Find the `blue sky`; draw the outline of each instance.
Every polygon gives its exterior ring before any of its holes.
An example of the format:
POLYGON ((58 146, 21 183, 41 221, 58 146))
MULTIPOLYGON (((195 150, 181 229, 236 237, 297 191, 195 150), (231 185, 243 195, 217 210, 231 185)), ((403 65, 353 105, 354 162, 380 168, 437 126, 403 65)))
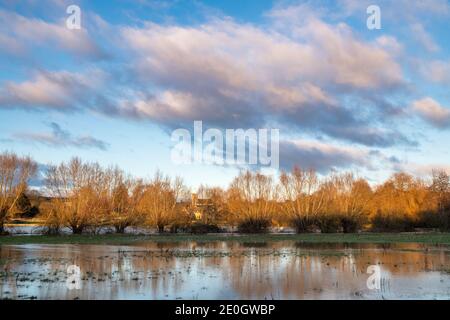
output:
POLYGON ((434 168, 450 169, 448 143, 450 136, 450 4, 448 0, 407 1, 353 1, 349 0, 285 1, 169 1, 153 0, 125 1, 6 0, 0 4, 0 140, 0 149, 33 156, 40 163, 58 163, 76 156, 105 165, 116 164, 134 175, 149 177, 158 169, 170 174, 183 176, 187 184, 194 187, 202 183, 226 186, 240 168, 197 164, 176 166, 171 159, 171 132, 178 128, 192 129, 194 120, 202 120, 205 127, 222 129, 255 128, 276 128, 280 130, 280 169, 288 169, 294 165, 313 167, 324 174, 334 171, 353 171, 375 183, 400 170, 424 176, 434 168), (68 30, 66 8, 73 3, 81 8, 81 30, 68 30), (366 8, 372 4, 380 6, 382 29, 368 30, 366 8))

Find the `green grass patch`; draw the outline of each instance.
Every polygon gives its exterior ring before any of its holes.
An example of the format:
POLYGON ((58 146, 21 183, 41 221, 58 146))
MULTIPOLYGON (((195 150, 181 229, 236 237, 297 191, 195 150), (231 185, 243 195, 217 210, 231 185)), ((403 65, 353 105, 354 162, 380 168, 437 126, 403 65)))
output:
POLYGON ((149 235, 122 235, 118 234, 98 235, 70 235, 52 236, 42 235, 24 236, 20 235, 12 236, 0 236, 0 245, 44 244, 89 244, 122 245, 130 245, 148 242, 191 242, 189 241, 202 242, 231 241, 246 243, 257 243, 283 241, 291 241, 309 243, 384 243, 418 243, 438 245, 439 244, 450 245, 450 233, 365 233, 361 234, 263 234, 247 235, 213 234, 201 235, 179 234, 149 235))

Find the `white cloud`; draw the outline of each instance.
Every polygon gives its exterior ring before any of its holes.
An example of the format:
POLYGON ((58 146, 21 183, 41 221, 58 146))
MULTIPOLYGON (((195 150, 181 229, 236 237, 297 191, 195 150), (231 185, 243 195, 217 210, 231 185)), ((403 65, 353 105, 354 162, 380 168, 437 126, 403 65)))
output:
POLYGON ((420 70, 422 74, 426 79, 431 81, 435 83, 444 84, 450 84, 450 60, 446 61, 438 60, 434 60, 432 61, 423 61, 420 65, 420 70))
MULTIPOLYGON (((123 47, 131 51, 131 60, 135 62, 136 79, 144 86, 155 88, 150 94, 137 94, 135 99, 118 104, 116 112, 155 120, 171 125, 199 119, 217 124, 264 125, 269 118, 308 129, 321 130, 328 134, 336 135, 341 131, 336 129, 351 126, 364 126, 373 119, 365 117, 368 110, 354 109, 341 103, 341 98, 365 93, 390 91, 403 86, 403 74, 400 66, 384 46, 396 43, 392 38, 381 43, 370 43, 359 40, 345 24, 331 25, 312 18, 292 35, 286 35, 269 26, 260 28, 249 24, 240 24, 229 19, 217 19, 212 22, 194 27, 167 26, 148 24, 142 28, 122 27, 123 47)), ((352 139, 351 135, 345 134, 345 139, 352 139)), ((367 131, 375 132, 370 127, 367 131)))
POLYGON ((415 112, 426 121, 435 126, 441 128, 445 128, 450 127, 450 109, 446 108, 441 105, 436 101, 429 97, 427 97, 422 99, 414 101, 412 104, 412 108, 414 112, 415 112))
POLYGON ((71 73, 66 71, 56 72, 40 72, 35 75, 33 79, 18 83, 10 82, 6 82, 0 90, 0 107, 8 108, 21 107, 33 109, 38 109, 47 108, 58 110, 68 110, 75 109, 81 103, 86 101, 90 95, 95 95, 95 91, 104 80, 105 74, 99 70, 90 70, 84 73, 71 73))
POLYGON ((66 27, 63 19, 57 23, 50 23, 40 19, 34 18, 29 18, 12 12, 0 9, 0 24, 2 28, 3 37, 7 37, 15 39, 25 46, 37 45, 41 46, 45 45, 55 49, 60 49, 74 54, 80 56, 95 58, 102 58, 106 56, 89 35, 86 29, 74 30, 70 30, 66 27))
POLYGON ((290 170, 294 165, 298 165, 304 168, 312 168, 322 173, 325 173, 331 170, 339 168, 349 169, 355 166, 371 168, 371 156, 370 152, 359 148, 328 143, 316 140, 286 140, 280 142, 280 163, 283 169, 290 170))
POLYGON ((62 129, 58 124, 53 122, 50 126, 52 130, 51 132, 31 133, 18 133, 13 136, 15 138, 27 142, 33 142, 40 143, 54 147, 66 147, 89 148, 93 148, 102 150, 106 150, 109 146, 106 142, 95 138, 89 135, 86 135, 74 137, 67 131, 62 129))

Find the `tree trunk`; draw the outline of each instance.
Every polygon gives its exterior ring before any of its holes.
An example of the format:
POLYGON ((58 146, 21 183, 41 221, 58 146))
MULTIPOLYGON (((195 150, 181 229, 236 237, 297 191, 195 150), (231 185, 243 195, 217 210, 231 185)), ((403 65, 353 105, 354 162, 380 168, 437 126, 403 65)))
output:
POLYGON ((164 231, 164 225, 159 225, 157 226, 158 230, 159 233, 163 233, 164 231))
POLYGON ((116 233, 123 234, 125 232, 126 226, 120 225, 121 226, 117 225, 115 227, 116 233))
POLYGON ((3 209, 1 209, 0 212, 0 235, 4 233, 5 232, 4 228, 4 224, 6 220, 7 214, 7 210, 3 209))

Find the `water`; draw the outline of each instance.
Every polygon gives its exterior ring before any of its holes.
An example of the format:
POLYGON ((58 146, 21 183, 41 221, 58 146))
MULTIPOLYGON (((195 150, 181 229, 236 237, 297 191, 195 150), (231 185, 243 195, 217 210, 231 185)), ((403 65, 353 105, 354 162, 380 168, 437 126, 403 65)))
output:
POLYGON ((416 244, 394 245, 307 245, 288 241, 262 244, 248 244, 235 242, 191 243, 144 243, 132 246, 86 245, 42 245, 0 246, 0 299, 7 299, 450 299, 450 246, 428 246, 416 244), (380 289, 368 289, 367 284, 368 275, 367 268, 371 265, 379 266, 381 270, 380 289), (68 280, 67 268, 72 264, 80 267, 80 289, 68 289, 72 282, 68 280))

